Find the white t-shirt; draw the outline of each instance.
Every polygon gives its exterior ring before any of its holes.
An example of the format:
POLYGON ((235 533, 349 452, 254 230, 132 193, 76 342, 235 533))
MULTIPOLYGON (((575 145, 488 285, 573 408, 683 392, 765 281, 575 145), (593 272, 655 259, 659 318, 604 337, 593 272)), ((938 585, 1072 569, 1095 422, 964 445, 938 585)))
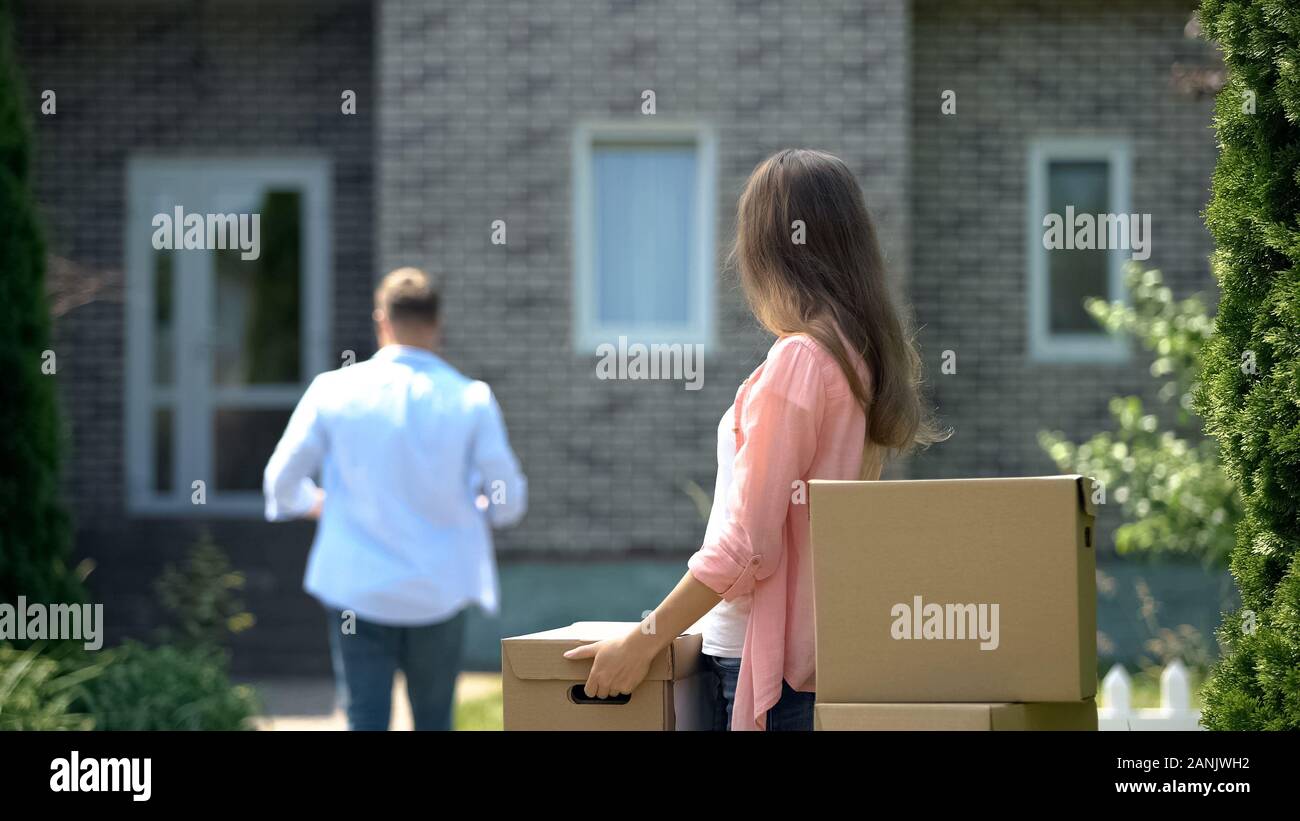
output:
MULTIPOLYGON (((704 655, 725 658, 741 658, 753 596, 746 594, 727 601, 721 601, 689 631, 702 633, 704 655)), ((731 482, 735 454, 734 405, 723 416, 718 427, 717 450, 718 467, 712 506, 704 541, 709 543, 727 522, 727 497, 731 482)))

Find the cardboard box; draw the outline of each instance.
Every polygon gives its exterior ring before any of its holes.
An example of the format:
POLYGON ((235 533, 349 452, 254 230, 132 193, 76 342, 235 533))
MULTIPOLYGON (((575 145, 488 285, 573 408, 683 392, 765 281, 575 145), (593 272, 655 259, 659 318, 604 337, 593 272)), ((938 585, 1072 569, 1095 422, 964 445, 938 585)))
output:
POLYGON ((1075 702, 1033 703, 863 704, 816 704, 814 710, 816 731, 892 731, 896 730, 949 731, 969 730, 978 731, 1054 730, 1097 731, 1098 723, 1095 702, 1091 699, 1075 702))
POLYGON ((970 702, 1074 702, 1093 697, 1097 685, 1094 520, 1092 481, 1076 475, 1031 478, 811 483, 810 506, 816 615, 818 701, 823 703, 970 702))
POLYGON ((652 662, 646 679, 627 697, 603 700, 588 699, 582 690, 591 668, 592 660, 568 660, 561 654, 569 649, 596 641, 625 635, 637 627, 636 623, 604 622, 579 622, 563 628, 502 640, 503 713, 505 730, 693 730, 709 728, 706 678, 701 660, 701 637, 698 633, 680 636, 652 662))

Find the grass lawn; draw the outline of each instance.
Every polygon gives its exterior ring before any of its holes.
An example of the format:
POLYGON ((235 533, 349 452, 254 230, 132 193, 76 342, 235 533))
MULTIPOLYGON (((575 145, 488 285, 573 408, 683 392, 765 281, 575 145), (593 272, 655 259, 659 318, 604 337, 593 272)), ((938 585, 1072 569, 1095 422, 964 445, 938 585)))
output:
POLYGON ((501 676, 494 674, 475 674, 463 677, 458 689, 454 720, 454 729, 458 731, 500 731, 503 727, 501 676))

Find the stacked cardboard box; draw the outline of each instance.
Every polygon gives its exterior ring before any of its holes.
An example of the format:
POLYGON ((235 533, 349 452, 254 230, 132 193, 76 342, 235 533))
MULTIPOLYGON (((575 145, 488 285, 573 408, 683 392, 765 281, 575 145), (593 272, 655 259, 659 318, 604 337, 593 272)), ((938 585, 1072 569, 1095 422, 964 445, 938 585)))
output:
POLYGON ((1095 556, 1095 514, 1092 483, 1082 476, 1032 478, 862 482, 812 482, 810 495, 817 638, 817 729, 1096 729, 1095 556))
POLYGON ((680 636, 653 661, 645 680, 628 696, 603 699, 587 698, 583 689, 593 662, 563 658, 564 651, 597 641, 621 636, 638 627, 636 623, 606 622, 579 622, 563 628, 502 640, 503 714, 505 730, 692 730, 708 728, 708 705, 701 665, 701 637, 698 633, 680 636))

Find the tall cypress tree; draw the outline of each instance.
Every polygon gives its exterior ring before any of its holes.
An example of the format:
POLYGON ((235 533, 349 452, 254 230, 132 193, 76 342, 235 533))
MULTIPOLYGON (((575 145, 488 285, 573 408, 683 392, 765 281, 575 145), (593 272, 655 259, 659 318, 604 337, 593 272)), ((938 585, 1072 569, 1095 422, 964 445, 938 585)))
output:
POLYGON ((1197 404, 1220 448, 1225 468, 1241 490, 1245 509, 1230 564, 1242 598, 1242 609, 1227 616, 1219 634, 1225 652, 1205 690, 1204 725, 1214 729, 1300 729, 1300 489, 1300 6, 1293 0, 1203 0, 1199 16, 1206 35, 1220 45, 1227 67, 1227 81, 1217 100, 1216 126, 1221 148, 1205 220, 1217 243, 1212 263, 1222 292, 1215 332, 1207 344, 1197 404))
POLYGON ((67 567, 70 545, 68 519, 59 502, 58 471, 60 428, 57 412, 56 374, 44 373, 45 351, 49 349, 49 313, 44 291, 45 251, 30 185, 31 142, 24 91, 16 60, 12 11, 7 0, 0 0, 0 601, 14 602, 20 594, 35 602, 76 601, 82 597, 80 585, 67 567))

